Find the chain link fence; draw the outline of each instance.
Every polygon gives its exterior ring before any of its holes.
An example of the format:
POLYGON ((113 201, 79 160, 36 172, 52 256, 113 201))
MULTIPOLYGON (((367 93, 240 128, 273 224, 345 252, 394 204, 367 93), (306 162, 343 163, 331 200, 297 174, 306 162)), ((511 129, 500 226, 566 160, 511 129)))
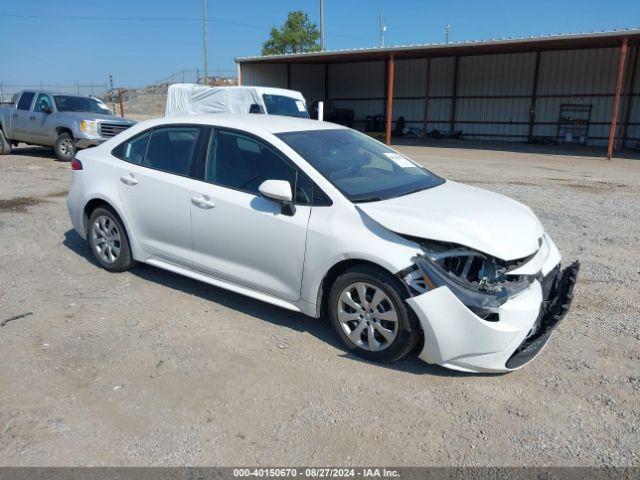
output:
MULTIPOLYGON (((204 84, 204 78, 200 76, 199 70, 182 70, 145 87, 135 87, 113 88, 105 84, 90 84, 54 85, 42 83, 33 85, 11 85, 0 82, 0 103, 10 103, 18 92, 29 89, 50 91, 54 93, 77 95, 89 95, 101 99, 115 113, 137 121, 164 116, 168 86, 174 83, 193 83, 204 84)), ((207 84, 212 86, 221 85, 228 86, 237 84, 237 80, 234 76, 209 76, 207 84)))
POLYGON ((80 84, 76 83, 71 85, 48 84, 44 83, 28 85, 7 84, 0 81, 0 103, 8 103, 12 102, 15 95, 21 91, 30 89, 35 90, 43 90, 50 91, 54 93, 74 95, 89 95, 99 97, 104 96, 109 89, 108 85, 104 84, 80 84))

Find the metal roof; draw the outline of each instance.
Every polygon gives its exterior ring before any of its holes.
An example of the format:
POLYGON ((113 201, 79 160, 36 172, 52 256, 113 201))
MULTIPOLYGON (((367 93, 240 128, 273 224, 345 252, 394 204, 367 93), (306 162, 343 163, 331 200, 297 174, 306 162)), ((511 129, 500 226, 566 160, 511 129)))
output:
POLYGON ((234 59, 238 63, 302 63, 315 62, 386 59, 391 52, 398 58, 412 58, 428 56, 442 56, 466 54, 470 55, 479 54, 520 52, 535 50, 609 47, 619 45, 622 37, 628 37, 632 40, 640 40, 640 27, 616 30, 584 33, 571 33, 511 38, 512 37, 483 40, 475 40, 445 43, 437 43, 334 50, 293 54, 261 56, 241 57, 234 59))

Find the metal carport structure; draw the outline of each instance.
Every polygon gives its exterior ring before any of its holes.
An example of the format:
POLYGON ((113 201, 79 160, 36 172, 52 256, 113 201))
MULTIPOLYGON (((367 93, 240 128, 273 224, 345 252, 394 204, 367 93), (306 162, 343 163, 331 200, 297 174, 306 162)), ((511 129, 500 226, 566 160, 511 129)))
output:
POLYGON ((572 105, 589 111, 584 138, 579 136, 580 144, 607 146, 607 157, 611 158, 614 149, 640 141, 640 83, 637 72, 640 29, 481 41, 314 52, 299 54, 237 58, 238 76, 240 84, 283 87, 300 90, 308 100, 332 100, 337 106, 355 109, 356 122, 363 123, 368 114, 375 112, 385 113, 386 141, 391 142, 392 122, 403 115, 408 125, 416 125, 424 131, 463 129, 465 137, 532 142, 540 137, 562 142, 562 109, 572 105))

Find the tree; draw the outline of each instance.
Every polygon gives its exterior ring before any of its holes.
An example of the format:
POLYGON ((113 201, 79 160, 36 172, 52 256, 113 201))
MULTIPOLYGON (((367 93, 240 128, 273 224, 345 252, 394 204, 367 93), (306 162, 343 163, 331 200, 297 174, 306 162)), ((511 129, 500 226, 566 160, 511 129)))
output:
POLYGON ((306 13, 302 11, 290 11, 281 30, 274 27, 271 30, 269 39, 263 43, 262 55, 271 55, 308 52, 321 50, 318 42, 320 35, 319 31, 315 24, 311 23, 306 13))

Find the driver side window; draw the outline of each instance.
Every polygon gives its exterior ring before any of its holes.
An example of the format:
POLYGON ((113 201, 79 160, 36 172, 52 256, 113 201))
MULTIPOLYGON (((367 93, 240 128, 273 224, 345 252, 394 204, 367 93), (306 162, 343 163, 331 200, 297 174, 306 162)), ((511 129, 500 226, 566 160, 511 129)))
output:
POLYGON ((37 112, 47 113, 53 111, 52 104, 51 100, 48 94, 39 94, 37 98, 36 102, 34 106, 34 111, 37 112))
POLYGON ((259 195, 259 186, 266 180, 287 180, 295 193, 295 203, 311 205, 312 197, 312 188, 309 182, 300 175, 296 168, 283 159, 273 150, 263 143, 251 137, 230 131, 218 130, 212 138, 207 158, 205 170, 205 178, 207 182, 257 195, 259 195))

